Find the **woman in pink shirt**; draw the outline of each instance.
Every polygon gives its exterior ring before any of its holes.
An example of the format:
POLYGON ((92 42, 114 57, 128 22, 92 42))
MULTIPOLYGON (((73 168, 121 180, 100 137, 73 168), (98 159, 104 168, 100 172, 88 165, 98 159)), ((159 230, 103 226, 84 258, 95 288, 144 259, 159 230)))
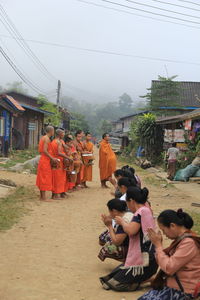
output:
POLYGON ((158 216, 158 225, 163 232, 168 238, 173 240, 173 243, 167 249, 163 249, 162 242, 162 237, 160 233, 157 234, 154 230, 150 229, 148 230, 149 236, 156 249, 156 258, 160 268, 160 270, 153 283, 153 289, 138 299, 139 300, 178 300, 195 299, 198 295, 199 291, 198 288, 200 281, 200 237, 190 231, 194 224, 192 218, 186 213, 181 210, 176 211, 170 210, 165 210, 158 216))
POLYGON ((126 200, 129 210, 134 213, 132 222, 128 223, 118 216, 114 219, 118 225, 122 226, 123 230, 129 237, 129 244, 128 253, 124 264, 119 266, 106 276, 100 278, 100 281, 104 289, 108 290, 111 289, 117 291, 134 291, 139 288, 141 283, 150 279, 157 272, 158 266, 155 257, 155 249, 148 237, 148 229, 150 228, 155 229, 155 224, 152 212, 149 207, 146 206, 148 195, 148 191, 146 188, 142 189, 138 187, 128 187, 126 194, 126 200))

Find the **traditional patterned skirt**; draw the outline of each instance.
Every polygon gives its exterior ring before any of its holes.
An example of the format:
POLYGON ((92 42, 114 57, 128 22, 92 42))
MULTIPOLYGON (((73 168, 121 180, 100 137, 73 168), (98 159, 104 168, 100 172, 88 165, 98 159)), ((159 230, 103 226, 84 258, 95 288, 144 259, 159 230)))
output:
POLYGON ((115 269, 108 275, 100 278, 100 281, 104 289, 108 290, 111 289, 117 291, 134 291, 138 289, 141 283, 149 279, 155 274, 156 274, 158 267, 155 259, 154 256, 151 256, 149 266, 143 268, 143 272, 135 271, 130 267, 131 268, 126 268, 122 265, 119 266, 115 269))
POLYGON ((173 289, 174 288, 165 287, 161 290, 151 290, 139 298, 137 299, 140 300, 185 300, 194 299, 191 294, 185 294, 179 290, 173 289))

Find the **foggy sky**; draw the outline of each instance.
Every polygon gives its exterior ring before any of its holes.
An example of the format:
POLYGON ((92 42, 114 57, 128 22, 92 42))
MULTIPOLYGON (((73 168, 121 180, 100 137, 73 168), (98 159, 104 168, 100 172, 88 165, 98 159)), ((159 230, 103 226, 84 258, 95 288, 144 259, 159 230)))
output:
MULTIPOLYGON (((0 2, 24 38, 68 45, 123 53, 128 54, 200 63, 199 55, 200 51, 200 24, 198 29, 185 27, 173 24, 147 19, 81 3, 75 0, 37 0, 33 1, 21 0, 0 0, 0 2)), ((200 81, 200 65, 193 65, 162 62, 126 57, 80 51, 72 49, 55 47, 28 42, 29 46, 52 74, 62 81, 62 94, 72 96, 79 99, 94 101, 116 100, 122 93, 127 92, 135 100, 145 93, 147 88, 151 86, 151 80, 156 79, 158 75, 166 76, 179 75, 178 80, 191 81, 200 81)), ((55 93, 56 83, 43 76, 23 53, 14 40, 0 36, 0 44, 21 69, 39 86, 49 93, 55 93)), ((0 55, 0 85, 4 86, 7 82, 20 81, 18 77, 0 55)), ((200 17, 200 12, 191 11, 160 4, 150 0, 141 0, 142 3, 148 4, 195 15, 200 17)), ((9 35, 0 22, 0 34, 9 35)), ((114 7, 99 0, 87 0, 107 6, 114 7)), ((183 2, 169 0, 170 2, 187 6, 192 6, 183 2)), ((115 2, 131 6, 124 0, 115 0, 115 2)), ((199 23, 200 19, 189 19, 199 23)), ((133 4, 131 5, 135 7, 143 8, 133 4)), ((35 94, 30 88, 30 94, 35 94)))

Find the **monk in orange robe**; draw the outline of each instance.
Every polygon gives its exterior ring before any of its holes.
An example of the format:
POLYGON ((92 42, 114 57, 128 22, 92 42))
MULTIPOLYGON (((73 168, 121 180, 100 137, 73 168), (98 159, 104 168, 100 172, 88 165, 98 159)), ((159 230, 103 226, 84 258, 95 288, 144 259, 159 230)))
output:
POLYGON ((79 157, 81 163, 80 164, 80 169, 77 175, 77 178, 76 187, 81 188, 82 186, 84 171, 84 166, 82 162, 82 154, 84 151, 84 146, 82 141, 81 141, 83 137, 83 132, 82 130, 78 130, 75 135, 75 140, 73 142, 79 157))
POLYGON ((109 143, 109 134, 105 133, 102 137, 102 141, 100 142, 99 157, 99 162, 100 174, 101 184, 102 188, 108 188, 108 186, 106 184, 107 181, 110 181, 111 184, 115 186, 116 184, 115 180, 112 177, 112 176, 116 169, 116 156, 112 149, 110 144, 109 143))
MULTIPOLYGON (((67 150, 67 155, 72 161, 71 165, 69 169, 70 171, 67 172, 67 176, 66 191, 67 189, 69 193, 70 192, 73 190, 74 190, 75 184, 76 179, 72 181, 71 175, 70 177, 72 171, 74 171, 74 155, 76 152, 75 145, 74 147, 73 140, 73 136, 69 134, 65 136, 65 145, 66 145, 68 149, 67 150)), ((74 175, 75 177, 75 174, 74 175)))
MULTIPOLYGON (((84 171, 83 180, 82 185, 83 183, 83 187, 88 188, 86 182, 90 181, 91 183, 92 179, 92 163, 91 156, 85 156, 84 167, 84 171)), ((86 136, 86 139, 84 143, 84 154, 83 152, 82 156, 87 154, 91 155, 93 154, 93 150, 94 146, 92 142, 91 143, 92 137, 91 135, 88 131, 85 136, 86 136)))
POLYGON ((55 165, 56 166, 52 168, 52 185, 53 183, 52 190, 52 198, 54 199, 58 199, 59 195, 63 198, 65 197, 66 187, 66 170, 64 170, 63 160, 64 158, 68 158, 65 152, 63 139, 64 137, 64 131, 60 129, 56 129, 56 135, 55 139, 51 142, 51 152, 52 156, 58 160, 59 160, 59 164, 55 165))
POLYGON ((37 185, 40 191, 40 200, 45 201, 51 201, 46 199, 46 191, 51 191, 52 189, 52 176, 51 161, 55 163, 56 163, 57 160, 53 158, 53 157, 50 152, 50 145, 51 141, 50 139, 54 134, 54 128, 51 126, 47 126, 46 129, 46 135, 42 137, 39 143, 39 152, 41 155, 38 166, 37 173, 36 185, 37 185))

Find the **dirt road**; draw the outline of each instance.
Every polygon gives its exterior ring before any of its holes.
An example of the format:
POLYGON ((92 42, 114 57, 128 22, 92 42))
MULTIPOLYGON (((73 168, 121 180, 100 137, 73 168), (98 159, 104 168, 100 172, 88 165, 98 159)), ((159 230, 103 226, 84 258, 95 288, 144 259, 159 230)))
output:
MULTIPOLYGON (((98 242, 98 235, 104 228, 100 220, 100 216, 102 212, 106 212, 106 202, 111 199, 110 190, 102 190, 99 186, 98 165, 97 160, 94 167, 94 181, 90 185, 90 189, 80 191, 70 195, 69 199, 57 201, 53 203, 40 203, 37 199, 31 213, 23 218, 21 221, 10 230, 4 233, 0 233, 0 251, 1 255, 0 266, 0 300, 97 300, 120 300, 125 297, 126 300, 134 300, 145 291, 140 291, 136 293, 117 293, 110 291, 104 291, 101 287, 98 280, 99 276, 103 275, 112 270, 119 263, 108 260, 103 263, 98 260, 97 255, 99 249, 98 242)), ((149 186, 151 193, 151 200, 156 214, 163 209, 167 207, 177 208, 180 207, 189 207, 192 200, 184 193, 173 188, 167 190, 161 187, 149 186)), ((35 175, 17 175, 13 173, 1 172, 0 175, 14 180, 18 183, 28 185, 34 185, 35 175)))

